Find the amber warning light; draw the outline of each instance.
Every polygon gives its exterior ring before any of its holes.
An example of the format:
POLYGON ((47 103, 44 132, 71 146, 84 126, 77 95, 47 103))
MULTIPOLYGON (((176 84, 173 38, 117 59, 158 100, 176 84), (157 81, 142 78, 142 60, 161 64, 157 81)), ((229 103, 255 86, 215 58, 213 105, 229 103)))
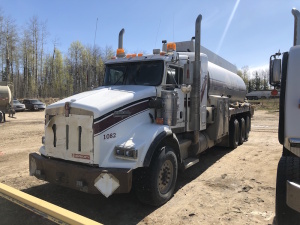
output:
POLYGON ((176 51, 176 44, 173 42, 169 43, 167 43, 167 52, 174 51, 176 51))
POLYGON ((124 49, 120 48, 116 50, 118 51, 117 52, 116 56, 119 57, 124 57, 125 56, 125 52, 124 49))

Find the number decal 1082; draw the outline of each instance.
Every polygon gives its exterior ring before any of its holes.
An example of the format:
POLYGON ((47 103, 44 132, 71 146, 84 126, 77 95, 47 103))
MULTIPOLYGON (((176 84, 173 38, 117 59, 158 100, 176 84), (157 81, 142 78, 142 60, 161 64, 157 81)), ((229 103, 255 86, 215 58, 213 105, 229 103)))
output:
POLYGON ((113 138, 116 138, 116 133, 108 133, 110 134, 105 134, 103 135, 104 139, 105 140, 113 138))

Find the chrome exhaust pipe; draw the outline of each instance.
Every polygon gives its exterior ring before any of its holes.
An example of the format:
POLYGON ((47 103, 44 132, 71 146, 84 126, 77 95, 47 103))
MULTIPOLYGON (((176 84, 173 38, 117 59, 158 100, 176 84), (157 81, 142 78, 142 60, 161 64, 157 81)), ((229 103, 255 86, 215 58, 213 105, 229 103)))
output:
POLYGON ((115 55, 119 58, 121 58, 125 57, 125 52, 123 48, 123 36, 125 32, 124 27, 119 33, 119 39, 118 44, 117 55, 115 55))
POLYGON ((190 125, 189 123, 190 128, 194 131, 193 134, 193 140, 192 147, 193 151, 194 151, 198 152, 200 148, 199 142, 200 136, 200 90, 201 66, 200 55, 201 29, 201 25, 202 15, 201 14, 197 17, 195 25, 195 59, 193 73, 193 82, 192 89, 190 97, 191 98, 190 117, 190 125))
POLYGON ((123 36, 125 32, 124 27, 119 33, 119 38, 118 47, 119 49, 123 49, 123 36))
POLYGON ((200 73, 201 69, 200 52, 200 44, 201 24, 202 16, 201 14, 197 17, 195 25, 195 59, 193 72, 193 82, 191 94, 190 98, 191 98, 190 122, 190 128, 195 131, 199 131, 200 129, 200 77, 201 77, 200 73))
POLYGON ((299 45, 300 45, 300 36, 299 38, 300 32, 300 22, 299 20, 300 16, 300 12, 295 8, 292 9, 292 13, 294 16, 294 42, 294 46, 299 45))

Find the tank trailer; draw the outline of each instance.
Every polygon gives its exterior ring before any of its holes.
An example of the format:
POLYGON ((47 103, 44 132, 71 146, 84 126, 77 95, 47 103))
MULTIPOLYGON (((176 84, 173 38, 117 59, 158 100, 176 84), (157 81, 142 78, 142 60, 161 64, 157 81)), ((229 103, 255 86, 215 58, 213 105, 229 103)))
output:
POLYGON ((104 86, 72 96, 47 106, 45 113, 45 135, 42 139, 43 144, 37 153, 30 153, 29 158, 30 175, 49 182, 89 193, 101 193, 107 197, 117 193, 127 193, 134 189, 138 199, 144 203, 157 206, 165 203, 171 198, 174 192, 178 171, 184 170, 199 162, 199 154, 214 146, 222 146, 234 149, 249 138, 251 119, 251 105, 245 102, 246 87, 242 79, 237 75, 235 66, 200 45, 201 15, 198 15, 195 25, 195 37, 188 41, 174 43, 162 42, 162 50, 154 49, 152 55, 134 54, 125 54, 123 47, 124 28, 119 33, 119 45, 116 56, 106 62, 104 86))
POLYGON ((7 84, 6 82, 0 82, 0 123, 3 122, 5 122, 5 114, 8 113, 9 115, 13 115, 15 113, 12 106, 12 96, 10 88, 7 84))

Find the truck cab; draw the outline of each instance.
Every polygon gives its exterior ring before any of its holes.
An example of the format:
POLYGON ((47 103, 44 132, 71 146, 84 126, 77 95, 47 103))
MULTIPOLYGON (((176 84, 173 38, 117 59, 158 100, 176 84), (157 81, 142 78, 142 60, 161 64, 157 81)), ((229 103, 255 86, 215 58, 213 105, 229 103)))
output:
POLYGON ((279 142, 283 147, 282 157, 280 159, 277 170, 276 193, 276 214, 277 224, 298 224, 300 219, 300 120, 298 119, 300 107, 300 91, 299 87, 300 79, 299 73, 300 69, 300 18, 299 10, 293 9, 292 13, 295 19, 294 41, 294 45, 288 52, 280 53, 276 53, 270 57, 270 84, 276 88, 274 89, 281 89, 280 98, 279 124, 278 135, 279 142))
POLYGON ((185 42, 169 43, 163 41, 162 50, 154 49, 152 55, 132 54, 125 55, 123 47, 123 40, 124 28, 119 33, 119 45, 116 56, 106 62, 104 85, 90 91, 71 96, 48 106, 45 111, 45 136, 42 140, 43 144, 38 153, 31 153, 29 157, 30 174, 40 179, 89 193, 102 194, 107 197, 117 193, 128 193, 133 187, 139 200, 144 203, 157 206, 165 203, 171 198, 174 192, 178 171, 187 169, 199 162, 199 154, 216 145, 235 148, 248 139, 250 130, 251 110, 250 104, 244 102, 246 91, 245 85, 241 78, 236 74, 236 67, 227 61, 206 49, 200 45, 200 23, 203 16, 199 15, 196 21, 195 38, 185 42))

